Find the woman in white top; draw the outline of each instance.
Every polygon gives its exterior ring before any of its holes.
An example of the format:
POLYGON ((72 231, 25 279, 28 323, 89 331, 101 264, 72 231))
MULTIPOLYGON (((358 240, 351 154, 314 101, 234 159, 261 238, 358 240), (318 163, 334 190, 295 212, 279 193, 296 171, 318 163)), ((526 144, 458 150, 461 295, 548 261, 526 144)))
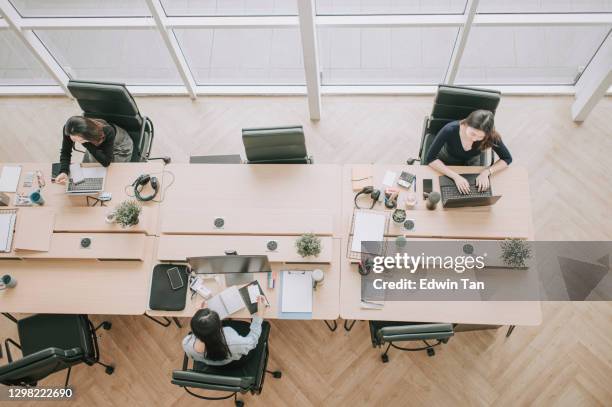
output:
POLYGON ((198 310, 192 318, 190 323, 191 331, 183 340, 182 345, 185 352, 189 357, 197 361, 216 366, 226 365, 234 361, 238 361, 257 346, 262 330, 262 323, 265 310, 265 299, 259 295, 258 300, 258 311, 254 315, 250 327, 250 331, 247 336, 241 336, 232 327, 223 327, 218 313, 206 307, 206 301, 202 305, 202 309, 198 310))

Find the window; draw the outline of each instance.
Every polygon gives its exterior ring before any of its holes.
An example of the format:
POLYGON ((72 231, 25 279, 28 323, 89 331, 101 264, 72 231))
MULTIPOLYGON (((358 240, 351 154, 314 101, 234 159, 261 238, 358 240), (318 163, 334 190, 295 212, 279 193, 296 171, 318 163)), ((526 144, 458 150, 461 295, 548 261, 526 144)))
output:
POLYGON ((56 83, 45 70, 16 35, 11 31, 7 29, 0 29, 0 85, 56 85, 56 83))
POLYGON ((612 12, 612 0, 565 0, 561 1, 557 0, 515 0, 511 1, 505 0, 479 0, 478 13, 584 13, 607 12, 612 12))
POLYGON ((607 35, 610 28, 609 26, 552 26, 530 27, 523 26, 497 27, 474 26, 471 30, 458 73, 456 82, 460 84, 529 85, 573 85, 580 72, 587 64, 607 35))
POLYGON ((111 29, 98 30, 94 29, 77 29, 71 30, 39 30, 35 32, 58 62, 71 78, 87 80, 115 81, 133 85, 170 85, 183 84, 174 64, 160 35, 155 29, 133 29, 129 30, 111 29))
POLYGON ((161 0, 167 16, 256 16, 279 15, 297 15, 297 0, 161 0))
POLYGON ((192 73, 198 85, 261 85, 265 84, 280 85, 305 85, 305 78, 299 29, 295 28, 280 28, 272 29, 262 28, 250 29, 174 29, 175 33, 181 48, 185 55, 192 73))
POLYGON ((467 0, 316 0, 316 6, 317 14, 322 15, 382 15, 413 14, 463 14, 467 0))
POLYGON ((102 17, 151 16, 145 0, 55 0, 51 1, 47 0, 9 0, 22 17, 102 17))
POLYGON ((319 49, 323 85, 390 85, 437 84, 443 80, 448 66, 458 31, 457 27, 357 28, 326 27, 319 29, 319 49))

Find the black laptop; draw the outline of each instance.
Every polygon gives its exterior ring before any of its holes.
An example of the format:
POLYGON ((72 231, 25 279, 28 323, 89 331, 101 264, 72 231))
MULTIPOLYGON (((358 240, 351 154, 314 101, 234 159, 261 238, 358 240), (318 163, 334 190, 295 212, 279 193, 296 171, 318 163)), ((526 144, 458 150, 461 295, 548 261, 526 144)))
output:
POLYGON ((453 180, 446 176, 440 176, 439 180, 442 203, 444 208, 468 207, 477 206, 487 206, 495 204, 501 197, 501 195, 493 195, 491 185, 488 190, 480 192, 476 185, 476 179, 479 174, 459 174, 469 182, 470 186, 470 192, 467 194, 462 194, 457 188, 453 180))

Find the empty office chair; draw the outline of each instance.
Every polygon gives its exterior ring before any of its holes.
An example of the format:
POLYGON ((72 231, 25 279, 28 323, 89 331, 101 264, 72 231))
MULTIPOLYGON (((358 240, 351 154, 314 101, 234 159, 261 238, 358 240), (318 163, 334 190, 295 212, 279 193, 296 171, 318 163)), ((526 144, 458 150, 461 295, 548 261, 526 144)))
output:
MULTIPOLYGON (((407 161, 410 165, 419 160, 422 165, 428 165, 427 158, 428 151, 440 129, 449 122, 466 118, 472 111, 483 109, 495 113, 500 100, 501 95, 499 91, 444 85, 439 85, 431 115, 426 117, 424 122, 419 152, 418 159, 410 159, 407 161)), ((480 165, 486 166, 493 163, 493 151, 489 149, 481 154, 480 159, 480 165)))
POLYGON ((381 356, 383 363, 389 362, 388 353, 390 346, 400 350, 409 351, 417 351, 426 350, 429 356, 434 356, 435 352, 434 347, 443 343, 447 343, 450 337, 454 335, 453 324, 437 323, 433 324, 423 323, 398 322, 388 321, 369 321, 371 339, 373 347, 380 347, 387 343, 385 351, 381 356), (404 342, 406 341, 422 341, 426 346, 414 348, 405 348, 395 345, 395 342, 404 342), (430 344, 427 340, 436 340, 436 343, 430 344))
MULTIPOLYGON (((266 371, 269 353, 268 340, 271 325, 265 320, 262 325, 262 332, 257 347, 244 357, 245 359, 222 366, 212 366, 199 362, 193 362, 193 367, 188 369, 189 358, 185 354, 182 369, 173 371, 171 383, 183 387, 188 393, 198 398, 209 400, 221 400, 234 397, 236 406, 243 406, 244 402, 236 397, 238 393, 245 393, 260 394, 263 388, 265 373, 271 373, 276 379, 282 376, 280 371, 266 371), (229 392, 230 394, 217 397, 204 396, 193 392, 189 388, 194 388, 225 392, 229 392)), ((223 325, 232 327, 241 335, 247 335, 250 329, 250 325, 247 321, 224 320, 223 325)))
POLYGON ((242 137, 248 164, 313 164, 312 157, 308 156, 306 148, 304 132, 302 126, 291 126, 287 127, 261 128, 242 129, 242 137))
POLYGON ((111 323, 106 321, 94 328, 92 322, 84 315, 46 314, 38 314, 19 320, 9 315, 3 314, 17 324, 19 337, 19 343, 7 338, 5 342, 8 364, 0 367, 0 383, 10 386, 36 386, 38 381, 53 373, 66 369, 68 370, 64 386, 68 386, 72 366, 81 363, 85 363, 89 365, 99 364, 105 367, 106 373, 110 375, 114 372, 114 366, 100 362, 100 357, 96 334, 97 330, 101 328, 106 330, 111 329, 111 323), (22 358, 14 361, 9 346, 9 344, 21 349, 22 358))
POLYGON ((127 131, 133 142, 132 162, 142 162, 154 159, 162 159, 166 163, 170 162, 170 157, 154 158, 150 157, 154 136, 154 129, 152 121, 147 117, 141 115, 133 98, 124 84, 107 82, 70 80, 67 87, 83 111, 83 117, 103 119, 110 123, 115 124, 127 131))
POLYGON ((241 164, 242 162, 241 156, 238 154, 233 154, 229 155, 218 155, 196 156, 190 156, 190 163, 193 164, 241 164))

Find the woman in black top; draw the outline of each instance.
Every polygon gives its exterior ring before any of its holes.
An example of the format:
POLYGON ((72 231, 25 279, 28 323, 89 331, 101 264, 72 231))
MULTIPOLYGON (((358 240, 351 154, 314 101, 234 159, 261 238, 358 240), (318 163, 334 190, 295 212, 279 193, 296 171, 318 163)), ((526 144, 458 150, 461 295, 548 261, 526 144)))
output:
POLYGON ((507 167, 512 161, 512 157, 509 151, 502 141, 494 126, 494 116, 492 112, 485 110, 478 110, 473 112, 464 120, 447 123, 438 133, 431 146, 426 157, 429 166, 453 179, 459 191, 463 193, 469 193, 470 189, 469 182, 463 177, 451 169, 446 165, 479 165, 479 157, 482 151, 491 147, 500 158, 493 165, 484 169, 478 176, 476 181, 479 191, 486 191, 490 185, 489 177, 507 167))
POLYGON ((129 162, 131 158, 133 147, 133 143, 128 133, 123 129, 117 126, 112 125, 101 119, 91 119, 78 116, 72 116, 66 123, 64 127, 64 133, 60 157, 60 173, 56 178, 56 182, 63 183, 67 181, 69 172, 73 147, 75 143, 80 143, 87 150, 83 158, 83 162, 97 162, 107 168, 111 162, 129 162))

